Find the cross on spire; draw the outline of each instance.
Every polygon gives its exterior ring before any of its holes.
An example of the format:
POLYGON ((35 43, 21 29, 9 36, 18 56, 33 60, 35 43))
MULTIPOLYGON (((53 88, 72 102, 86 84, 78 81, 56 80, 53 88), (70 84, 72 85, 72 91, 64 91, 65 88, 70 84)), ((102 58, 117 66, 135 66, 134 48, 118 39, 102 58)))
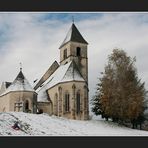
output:
POLYGON ((20 71, 22 71, 22 63, 20 61, 19 65, 20 63, 20 71))
POLYGON ((72 23, 74 23, 74 16, 72 16, 72 23))

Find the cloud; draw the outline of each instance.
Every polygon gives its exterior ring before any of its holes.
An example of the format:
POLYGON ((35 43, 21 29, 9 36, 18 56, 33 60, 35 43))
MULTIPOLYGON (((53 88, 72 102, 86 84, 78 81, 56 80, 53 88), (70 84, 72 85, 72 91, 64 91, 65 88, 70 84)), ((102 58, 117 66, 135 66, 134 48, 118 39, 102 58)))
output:
POLYGON ((138 70, 139 78, 146 82, 146 86, 148 89, 148 66, 147 62, 148 54, 148 45, 147 41, 148 37, 148 18, 147 13, 69 13, 4 13, 0 13, 0 72, 0 83, 3 81, 13 81, 19 71, 19 63, 22 62, 23 66, 23 70, 30 83, 32 83, 34 79, 39 78, 48 68, 56 59, 59 63, 59 55, 60 53, 58 48, 64 39, 71 25, 71 17, 74 16, 75 18, 75 23, 77 27, 83 36, 89 43, 88 47, 89 77, 90 98, 94 94, 96 85, 98 81, 99 73, 104 70, 104 67, 107 62, 107 56, 112 53, 113 48, 121 48, 126 51, 128 55, 132 57, 136 56, 137 59, 136 66, 138 70))

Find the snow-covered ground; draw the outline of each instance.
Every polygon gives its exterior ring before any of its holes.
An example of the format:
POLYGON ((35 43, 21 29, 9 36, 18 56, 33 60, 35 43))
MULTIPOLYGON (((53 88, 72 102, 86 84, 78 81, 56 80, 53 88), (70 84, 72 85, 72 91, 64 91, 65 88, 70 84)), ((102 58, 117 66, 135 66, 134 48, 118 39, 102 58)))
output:
POLYGON ((53 136, 148 136, 148 131, 136 130, 120 126, 114 123, 105 121, 103 120, 93 119, 88 121, 84 121, 72 120, 54 116, 49 116, 46 114, 34 114, 19 112, 18 113, 14 112, 11 112, 7 113, 0 113, 0 135, 7 136, 18 136, 16 135, 25 136, 53 136), (15 121, 19 121, 22 126, 22 130, 14 130, 12 127, 15 121))

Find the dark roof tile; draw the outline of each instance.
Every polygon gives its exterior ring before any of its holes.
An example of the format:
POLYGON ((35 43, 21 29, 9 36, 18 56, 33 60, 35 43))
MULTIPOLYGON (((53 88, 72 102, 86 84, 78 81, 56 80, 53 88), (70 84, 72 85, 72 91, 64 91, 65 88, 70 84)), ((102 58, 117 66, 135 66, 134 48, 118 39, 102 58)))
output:
POLYGON ((63 47, 66 43, 70 41, 82 43, 89 44, 87 42, 83 37, 77 28, 74 23, 73 23, 65 38, 63 42, 59 48, 63 47))

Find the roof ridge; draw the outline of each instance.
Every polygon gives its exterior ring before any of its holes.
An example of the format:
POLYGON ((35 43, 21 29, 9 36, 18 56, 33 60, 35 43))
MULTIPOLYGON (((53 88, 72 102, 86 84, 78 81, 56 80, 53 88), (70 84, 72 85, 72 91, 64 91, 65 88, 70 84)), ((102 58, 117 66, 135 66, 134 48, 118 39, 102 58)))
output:
MULTIPOLYGON (((54 73, 43 83, 41 88, 39 87, 40 88, 39 90, 37 89, 38 92, 41 91, 43 88, 46 88, 46 87, 50 83, 55 76, 52 75, 55 74, 55 72, 57 72, 61 66, 65 66, 65 65, 61 65, 54 71, 54 73), (48 81, 49 78, 50 80, 48 81), (51 79, 50 78, 51 78, 51 79)), ((68 72, 66 71, 65 73, 61 80, 63 79, 66 73, 66 72, 68 72)), ((66 64, 68 64, 72 61, 70 61, 69 63, 66 64)), ((68 71, 69 67, 67 68, 68 71)), ((69 65, 70 66, 71 64, 69 65)))

